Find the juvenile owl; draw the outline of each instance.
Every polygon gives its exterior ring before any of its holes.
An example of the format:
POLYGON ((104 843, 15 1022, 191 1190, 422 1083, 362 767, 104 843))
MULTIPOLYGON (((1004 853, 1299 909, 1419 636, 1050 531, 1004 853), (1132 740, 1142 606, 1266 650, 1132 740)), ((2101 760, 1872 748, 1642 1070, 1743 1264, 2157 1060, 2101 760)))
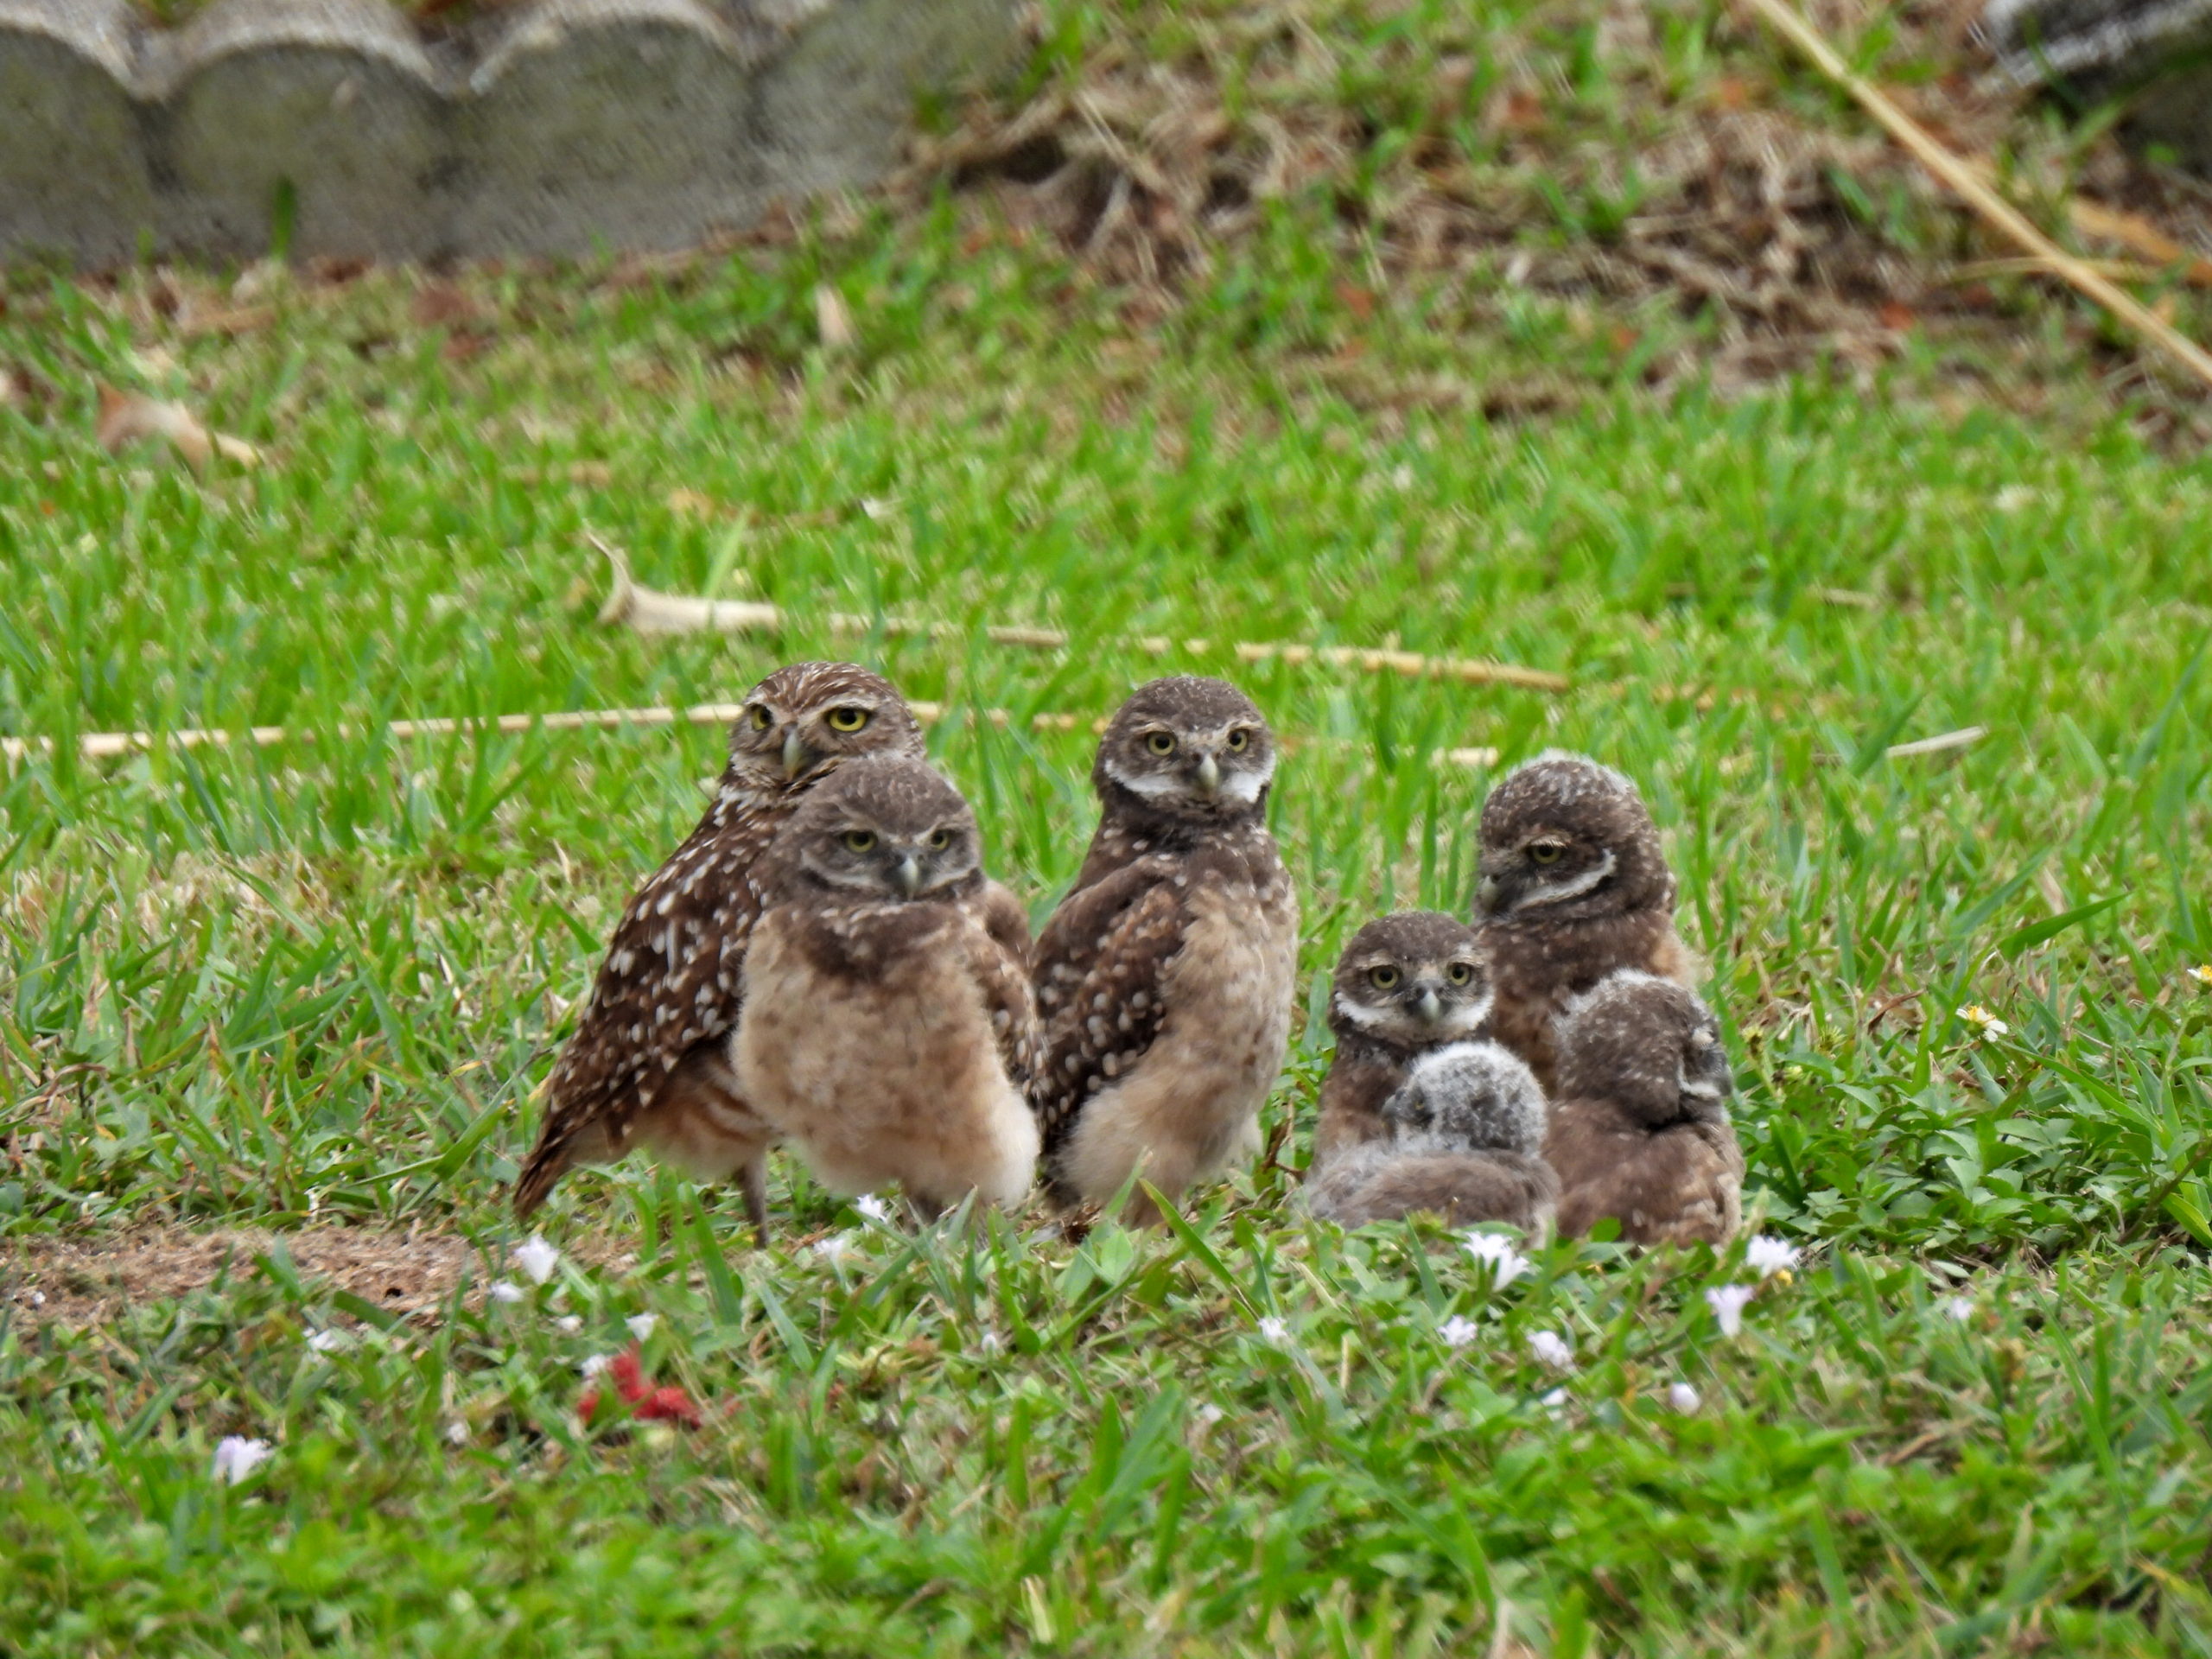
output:
POLYGON ((1626 969, 1610 976, 1570 1007, 1558 1030, 1559 1092, 1553 1105, 1543 1150, 1560 1181, 1560 1228, 1567 1235, 1582 1234, 1606 1216, 1619 1219, 1623 1241, 1642 1244, 1702 1241, 1719 1246, 1732 1236, 1740 1222, 1740 1189, 1745 1166, 1726 1109, 1733 1084, 1716 1020, 1703 1002, 1677 983, 1626 969))
POLYGON ((858 1193, 898 1181, 918 1211, 933 1216, 973 1192, 985 1203, 1012 1207, 1027 1193, 1039 1151, 1038 1131, 1024 1096, 1037 1046, 1035 1009, 1020 942, 1007 937, 1007 896, 983 875, 976 819, 957 789, 919 760, 880 755, 849 762, 811 793, 781 833, 760 875, 763 905, 743 966, 744 1010, 730 1053, 741 1095, 833 1191, 858 1193))
POLYGON ((1472 1038, 1481 1031, 1493 1000, 1473 928, 1441 912, 1419 912, 1389 915, 1367 923, 1347 943, 1335 971, 1327 1018, 1336 1040, 1334 1056, 1321 1090, 1312 1162, 1317 1173, 1339 1152, 1368 1141, 1389 1138, 1389 1127, 1382 1116, 1382 1103, 1402 1084, 1411 1063, 1422 1053, 1472 1038))
MULTIPOLYGON (((1344 955, 1329 1013, 1332 1027, 1359 1034, 1338 1039, 1338 1057, 1323 1089, 1323 1126, 1338 1129, 1325 1152, 1317 1149, 1304 1200, 1313 1213, 1351 1228, 1426 1210, 1457 1225, 1505 1220, 1530 1233, 1547 1228, 1560 1198, 1560 1183, 1540 1155, 1544 1139, 1544 1095, 1523 1064, 1497 1045, 1437 1033, 1450 1015, 1432 1015, 1422 1005, 1446 1000, 1432 987, 1395 1003, 1389 995, 1406 988, 1408 963, 1440 963, 1447 988, 1471 940, 1452 940, 1450 916, 1389 916, 1360 930, 1344 955), (1387 952, 1369 936, 1396 942, 1387 952), (1346 1000, 1348 977, 1359 1000, 1346 1000), (1338 1087, 1338 1070, 1351 1073, 1338 1087)), ((1486 996, 1479 993, 1455 1006, 1451 1023, 1469 1030, 1480 1027, 1486 996)))
POLYGON ((1688 986, 1698 969, 1672 924, 1676 889, 1655 826, 1634 784, 1620 773, 1580 755, 1552 750, 1514 770, 1490 793, 1481 812, 1477 926, 1492 982, 1491 1033, 1527 1062, 1548 1095, 1554 1094, 1554 1022, 1569 1001, 1619 968, 1635 968, 1688 986))
MULTIPOLYGON (((1141 686, 1109 723, 1092 770, 1103 814, 1082 869, 1037 943, 1037 993, 1046 1049, 1030 1096, 1042 1131, 1049 1193, 1062 1208, 1108 1199, 1136 1169, 1164 1194, 1177 1195, 1257 1148, 1257 1112, 1284 1061, 1294 987, 1299 906, 1263 814, 1276 766, 1276 742, 1260 711, 1236 688, 1215 679, 1176 676, 1141 686)), ((1129 1207, 1133 1224, 1157 1219, 1141 1193, 1129 1207)))
POLYGON ((513 1190, 517 1215, 530 1216, 573 1163, 614 1160, 638 1144, 703 1180, 741 1175, 747 1212, 766 1236, 766 1154, 772 1136, 740 1095, 725 1055, 739 1019, 741 966, 759 905, 750 878, 772 841, 813 787, 856 755, 923 753, 921 731, 895 690, 877 674, 848 663, 804 663, 779 669, 749 691, 729 738, 729 757, 711 805, 695 830, 625 906, 583 1016, 550 1077, 541 1135, 513 1190))

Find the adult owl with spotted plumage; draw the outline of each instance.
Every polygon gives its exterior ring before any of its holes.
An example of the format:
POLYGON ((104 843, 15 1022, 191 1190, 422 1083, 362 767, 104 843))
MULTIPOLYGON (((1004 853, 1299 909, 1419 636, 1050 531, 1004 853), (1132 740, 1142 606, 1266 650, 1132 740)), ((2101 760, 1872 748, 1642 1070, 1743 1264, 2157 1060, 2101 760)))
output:
POLYGON ((766 1236, 766 1156, 775 1133, 743 1100, 727 1052, 741 1009, 741 964, 760 906, 754 868, 810 791, 848 761, 873 753, 920 757, 924 741, 911 712, 887 680, 855 664, 804 663, 780 668, 748 691, 729 736, 728 761, 699 825, 626 905, 581 1020, 548 1078, 543 1125, 513 1190, 515 1212, 526 1217, 542 1205, 561 1176, 575 1163, 613 1161, 637 1145, 702 1179, 741 1179, 749 1217, 766 1236))
MULTIPOLYGON (((1236 688, 1217 679, 1175 676, 1141 686, 1109 722, 1092 768, 1103 817, 1075 883, 1038 939, 1035 981, 1046 1050, 1029 1095, 1041 1128, 1047 1192, 1062 1209, 1105 1201, 1135 1173, 1172 1198, 1257 1150, 1257 1114, 1284 1061, 1294 999, 1299 912, 1292 882, 1264 819, 1277 765, 1277 742, 1258 709, 1236 688)), ((1154 1207, 1141 1193, 1130 1202, 1131 1223, 1155 1221, 1154 1207)))
POLYGON ((1492 988, 1491 1034, 1525 1060, 1548 1096, 1556 1091, 1555 1024, 1570 1002, 1618 969, 1634 969, 1690 987, 1700 969, 1673 925, 1676 887, 1653 821, 1634 783, 1619 772, 1579 754, 1550 750, 1512 771, 1491 791, 1481 810, 1476 924, 1492 988))

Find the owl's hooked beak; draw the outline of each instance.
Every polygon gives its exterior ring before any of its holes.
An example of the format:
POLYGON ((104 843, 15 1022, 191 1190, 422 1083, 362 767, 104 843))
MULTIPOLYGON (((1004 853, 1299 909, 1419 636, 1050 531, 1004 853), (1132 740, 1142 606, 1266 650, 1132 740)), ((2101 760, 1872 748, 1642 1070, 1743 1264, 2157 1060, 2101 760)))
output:
POLYGON ((1442 1002, 1435 988, 1432 986, 1423 985, 1414 1006, 1419 1017, 1425 1022, 1433 1023, 1440 1018, 1442 1011, 1442 1002))
POLYGON ((1195 781, 1200 791, 1210 796, 1217 791, 1223 778, 1217 760, 1211 753, 1203 756, 1195 774, 1195 781))
POLYGON ((919 861, 916 856, 910 853, 901 857, 893 868, 893 881, 904 896, 911 899, 918 892, 922 879, 922 872, 919 861))
POLYGON ((781 761, 787 780, 794 780, 807 768, 813 758, 796 730, 786 732, 781 751, 781 761))

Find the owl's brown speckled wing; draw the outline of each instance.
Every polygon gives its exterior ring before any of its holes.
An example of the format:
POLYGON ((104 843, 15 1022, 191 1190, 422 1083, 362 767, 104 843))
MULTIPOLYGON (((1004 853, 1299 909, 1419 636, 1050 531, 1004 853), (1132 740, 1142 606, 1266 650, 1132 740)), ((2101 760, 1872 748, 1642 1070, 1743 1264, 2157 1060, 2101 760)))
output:
POLYGON ((1028 941, 1025 918, 1020 929, 1021 953, 1010 947, 1008 939, 986 918, 986 935, 970 943, 969 966, 988 1014, 1000 1058, 1011 1084, 1027 1098, 1043 1059, 1042 1029, 1038 1017, 1032 982, 1023 954, 1028 941))
POLYGON ((1150 1046, 1165 1016, 1161 987, 1166 967, 1184 948, 1188 918, 1171 860, 1142 857, 1068 898, 1048 924, 1037 946, 1036 995, 1044 1029, 1044 1059, 1029 1093, 1047 1159, 1069 1135, 1089 1097, 1134 1065, 1150 1046))
POLYGON ((750 873, 796 804, 790 793, 762 797, 727 786, 693 833, 630 900, 617 926, 584 1014, 548 1079, 546 1114, 540 1137, 517 1183, 513 1201, 518 1216, 531 1213, 571 1164, 620 1156, 638 1120, 654 1103, 681 1062, 695 1047, 726 1039, 738 1021, 744 952, 761 905, 750 873))

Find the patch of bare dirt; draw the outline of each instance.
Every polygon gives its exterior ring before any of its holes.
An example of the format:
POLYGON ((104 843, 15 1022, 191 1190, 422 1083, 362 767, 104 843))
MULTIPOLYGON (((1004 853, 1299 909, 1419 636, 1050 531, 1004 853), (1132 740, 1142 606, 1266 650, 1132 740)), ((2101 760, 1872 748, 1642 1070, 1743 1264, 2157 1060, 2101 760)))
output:
MULTIPOLYGON (((1173 62, 1106 49, 1072 79, 1053 79, 1021 106, 979 99, 957 130, 918 146, 909 186, 925 194, 950 183, 957 199, 1027 235, 1052 237, 1101 280, 1132 289, 1138 311, 1164 315, 1190 279, 1262 229, 1270 202, 1319 190, 1333 198, 1341 251, 1382 276, 1487 269, 1513 287, 1613 307, 1656 302, 1719 321, 1719 346, 1649 371, 1655 382, 1694 372, 1726 391, 1835 360, 1864 368, 1902 353, 1916 328, 1999 343, 2021 336, 2019 275, 1967 211, 1863 118, 1808 99, 1764 41, 1726 22, 1707 75, 1688 86, 1670 83, 1641 8, 1600 0, 1563 0, 1532 18, 1531 29, 1595 23, 1626 118, 1610 130, 1555 81, 1559 68, 1532 33, 1524 60, 1503 64, 1472 130, 1446 118, 1493 39, 1405 67, 1434 106, 1387 138, 1357 102, 1334 93, 1344 48, 1300 22, 1297 9, 1254 2, 1217 18, 1173 62)), ((2143 219, 2196 253, 2212 254, 2212 189, 2131 157, 2109 137, 2070 151, 2016 94, 1991 91, 1951 0, 1928 0, 1883 16, 1908 57, 1948 72, 1891 93, 1955 152, 1995 166, 2032 214, 2067 239, 2065 200, 2076 194, 2143 219)), ((1875 25, 1872 7, 1840 0, 1814 8, 1834 39, 1851 42, 1875 25)))
MULTIPOLYGON (((321 1281, 399 1316, 434 1316, 465 1276, 479 1286, 507 1272, 466 1237, 454 1233, 327 1226, 279 1234, 265 1230, 156 1228, 108 1234, 32 1236, 0 1247, 5 1271, 4 1300, 18 1318, 79 1325, 103 1323, 133 1307, 185 1298, 223 1282, 241 1283, 263 1272, 257 1261, 280 1237, 302 1282, 321 1281)), ((601 1263, 620 1255, 611 1241, 597 1246, 588 1242, 569 1248, 583 1260, 601 1263)))

